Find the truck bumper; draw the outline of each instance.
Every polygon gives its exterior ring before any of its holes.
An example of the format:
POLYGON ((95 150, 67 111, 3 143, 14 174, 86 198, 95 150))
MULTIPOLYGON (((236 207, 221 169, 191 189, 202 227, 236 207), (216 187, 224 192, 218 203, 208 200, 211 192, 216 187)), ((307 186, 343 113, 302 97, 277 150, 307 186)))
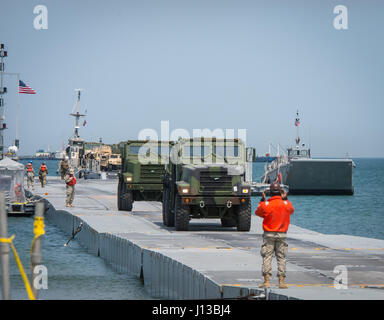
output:
POLYGON ((229 197, 223 196, 182 196, 182 204, 187 205, 197 205, 202 206, 204 203, 204 206, 228 206, 228 204, 233 205, 238 205, 247 203, 250 201, 250 197, 242 196, 227 196, 229 197))
POLYGON ((163 185, 161 184, 143 184, 127 183, 126 185, 126 189, 129 190, 142 192, 149 191, 157 191, 162 192, 163 190, 163 185))

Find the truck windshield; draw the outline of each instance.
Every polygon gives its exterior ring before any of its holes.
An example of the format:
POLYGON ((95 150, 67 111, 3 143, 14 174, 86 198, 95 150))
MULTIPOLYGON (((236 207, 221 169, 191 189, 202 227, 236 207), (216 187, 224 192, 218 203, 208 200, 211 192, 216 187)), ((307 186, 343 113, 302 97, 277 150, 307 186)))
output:
POLYGON ((238 146, 220 146, 216 145, 214 151, 214 152, 217 156, 226 157, 238 157, 238 146))
POLYGON ((129 149, 129 153, 133 155, 139 155, 137 154, 144 155, 145 155, 149 149, 148 147, 144 146, 140 145, 142 146, 130 146, 129 149))
POLYGON ((188 145, 184 147, 183 152, 183 156, 188 157, 201 157, 206 156, 210 154, 210 147, 208 146, 198 146, 188 145))

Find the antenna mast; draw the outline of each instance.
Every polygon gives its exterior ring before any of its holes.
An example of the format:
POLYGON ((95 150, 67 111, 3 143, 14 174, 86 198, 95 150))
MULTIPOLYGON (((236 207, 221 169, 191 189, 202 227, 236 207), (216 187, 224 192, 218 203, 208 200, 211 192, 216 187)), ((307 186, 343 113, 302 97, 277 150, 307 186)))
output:
POLYGON ((85 117, 85 114, 81 114, 80 111, 80 103, 81 91, 83 91, 83 89, 75 89, 75 90, 77 93, 77 100, 73 111, 70 115, 75 117, 75 123, 74 138, 76 139, 80 138, 79 133, 79 120, 81 117, 85 117))

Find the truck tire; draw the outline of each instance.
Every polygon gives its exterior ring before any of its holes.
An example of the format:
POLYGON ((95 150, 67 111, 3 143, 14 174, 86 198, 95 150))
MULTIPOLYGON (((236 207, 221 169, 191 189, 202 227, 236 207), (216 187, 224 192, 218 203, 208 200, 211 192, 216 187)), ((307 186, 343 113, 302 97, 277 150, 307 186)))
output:
POLYGON ((163 194, 162 205, 163 223, 164 225, 170 227, 174 227, 175 223, 173 214, 171 214, 169 207, 169 192, 168 188, 164 188, 163 194))
POLYGON ((182 205, 181 201, 181 197, 178 195, 176 195, 175 210, 175 223, 176 231, 186 231, 188 230, 189 222, 189 216, 190 210, 188 206, 182 205))
POLYGON ((251 203, 250 199, 244 204, 240 204, 237 211, 238 212, 237 231, 249 231, 251 226, 251 203))
POLYGON ((119 182, 118 193, 118 209, 122 211, 132 211, 133 203, 133 198, 132 191, 127 191, 124 183, 121 184, 121 186, 119 182))
POLYGON ((122 207, 122 185, 120 181, 120 179, 118 183, 117 198, 117 206, 119 211, 123 210, 122 207))

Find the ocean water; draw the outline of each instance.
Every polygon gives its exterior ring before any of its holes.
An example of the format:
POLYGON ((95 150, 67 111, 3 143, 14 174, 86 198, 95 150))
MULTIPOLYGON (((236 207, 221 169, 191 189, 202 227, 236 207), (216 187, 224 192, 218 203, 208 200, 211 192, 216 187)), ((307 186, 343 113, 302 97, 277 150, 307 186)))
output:
MULTIPOLYGON (((99 300, 140 299, 152 299, 150 295, 145 292, 142 282, 137 278, 126 273, 119 273, 102 259, 87 252, 76 240, 72 240, 66 248, 64 245, 70 237, 53 224, 47 223, 45 229, 46 233, 42 238, 42 263, 48 270, 48 289, 39 289, 39 299, 68 300, 76 299, 80 300, 95 299, 99 300)), ((30 247, 33 236, 33 217, 9 217, 8 222, 9 235, 15 234, 14 243, 26 272, 30 279, 30 247)), ((26 291, 12 253, 11 257, 11 299, 28 299, 26 291)))
MULTIPOLYGON (((56 176, 60 175, 55 172, 59 169, 58 168, 60 160, 44 160, 34 159, 33 161, 32 159, 32 164, 35 171, 35 174, 38 175, 39 169, 43 161, 46 165, 48 170, 48 175, 51 176, 56 176)), ((20 160, 20 163, 22 163, 25 165, 30 161, 26 160, 20 160)))
MULTIPOLYGON (((295 209, 294 213, 291 217, 291 223, 304 228, 327 234, 342 234, 367 237, 371 238, 384 239, 384 158, 358 158, 353 160, 356 165, 353 174, 353 180, 355 192, 353 196, 289 196, 289 199, 292 203, 295 209)), ((254 163, 253 168, 253 174, 254 180, 260 181, 260 177, 264 171, 264 163, 254 163)), ((252 197, 252 207, 254 211, 257 206, 260 197, 252 197)))
MULTIPOLYGON (((79 300, 94 299, 103 300, 108 299, 112 300, 125 299, 133 300, 138 299, 153 299, 145 290, 141 280, 126 273, 120 273, 102 259, 87 252, 76 240, 72 240, 68 247, 63 246, 70 237, 52 223, 46 223, 45 229, 46 233, 42 238, 42 250, 43 264, 48 270, 48 290, 39 290, 39 299, 74 299, 79 300)), ((26 272, 30 278, 30 247, 33 236, 33 217, 8 217, 8 235, 15 234, 14 243, 26 272)), ((23 283, 12 253, 11 255, 11 293, 12 299, 28 299, 23 283)), ((45 160, 48 170, 48 175, 55 176, 59 160, 45 160)), ((43 160, 33 160, 32 163, 37 174, 43 160)), ((23 165, 29 161, 22 160, 23 165)))

